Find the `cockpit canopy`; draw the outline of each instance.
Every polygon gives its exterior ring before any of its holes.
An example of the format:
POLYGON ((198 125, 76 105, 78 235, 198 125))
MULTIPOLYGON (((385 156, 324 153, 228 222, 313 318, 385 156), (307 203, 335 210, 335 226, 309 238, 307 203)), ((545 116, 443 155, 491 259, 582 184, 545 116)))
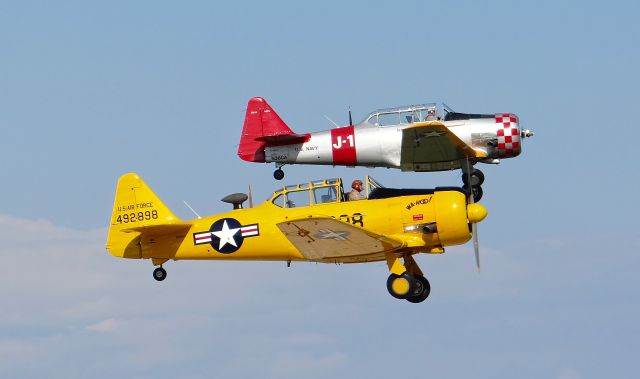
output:
MULTIPOLYGON (((275 191, 270 200, 275 205, 282 208, 304 207, 314 205, 346 201, 346 194, 344 190, 341 178, 317 180, 305 183, 293 185, 288 185, 277 191, 275 191)), ((383 186, 367 175, 364 191, 367 197, 374 188, 382 188, 383 186)))
MULTIPOLYGON (((383 127, 386 126, 404 124, 410 124, 420 122, 441 120, 441 114, 436 103, 427 103, 429 104, 411 105, 377 110, 369 114, 361 124, 366 124, 383 127)), ((443 107, 446 112, 447 108, 443 107)))

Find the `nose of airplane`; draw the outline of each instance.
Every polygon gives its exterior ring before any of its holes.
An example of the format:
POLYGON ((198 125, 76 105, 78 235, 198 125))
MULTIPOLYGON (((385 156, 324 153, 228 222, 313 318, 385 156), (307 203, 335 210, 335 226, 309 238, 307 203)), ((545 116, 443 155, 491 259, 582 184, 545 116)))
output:
POLYGON ((480 222, 486 217, 488 213, 486 208, 482 205, 477 203, 467 205, 467 215, 469 222, 474 223, 480 222))
POLYGON ((514 114, 495 114, 495 120, 497 128, 496 134, 497 140, 498 156, 501 158, 508 158, 518 156, 521 152, 521 136, 518 117, 514 114))

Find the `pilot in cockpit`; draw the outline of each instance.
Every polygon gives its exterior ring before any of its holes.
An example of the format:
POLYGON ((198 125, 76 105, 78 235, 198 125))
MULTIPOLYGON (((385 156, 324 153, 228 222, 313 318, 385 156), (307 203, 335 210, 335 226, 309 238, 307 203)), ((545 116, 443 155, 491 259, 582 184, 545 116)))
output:
POLYGON ((438 120, 435 109, 429 109, 428 112, 427 116, 425 117, 425 121, 434 121, 438 120))
POLYGON ((363 189, 363 182, 357 179, 352 182, 352 190, 348 195, 347 199, 350 201, 361 200, 367 198, 360 193, 363 189))

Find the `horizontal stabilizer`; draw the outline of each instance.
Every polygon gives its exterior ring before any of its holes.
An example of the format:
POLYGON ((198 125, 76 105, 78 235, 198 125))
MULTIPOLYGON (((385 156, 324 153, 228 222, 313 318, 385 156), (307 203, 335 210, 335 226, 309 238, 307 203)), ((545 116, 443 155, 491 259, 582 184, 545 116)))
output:
POLYGON ((289 144, 302 143, 306 142, 310 138, 310 134, 290 134, 286 135, 263 136, 255 138, 256 141, 261 141, 265 142, 269 145, 289 144))
POLYGON ((185 235, 191 227, 193 225, 190 223, 182 223, 180 224, 161 224, 142 226, 124 229, 120 231, 127 233, 139 232, 146 237, 155 237, 169 235, 185 235))

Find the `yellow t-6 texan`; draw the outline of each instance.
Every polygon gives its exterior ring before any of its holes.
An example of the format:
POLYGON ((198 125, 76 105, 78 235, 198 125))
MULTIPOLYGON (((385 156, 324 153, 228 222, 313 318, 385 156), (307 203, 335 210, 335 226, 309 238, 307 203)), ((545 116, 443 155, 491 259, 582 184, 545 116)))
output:
POLYGON ((150 259, 157 267, 152 275, 159 281, 166 279, 166 271, 161 265, 169 260, 251 260, 274 261, 306 261, 328 263, 358 263, 386 261, 390 272, 387 282, 387 288, 392 296, 415 303, 424 301, 429 295, 430 285, 412 256, 418 253, 441 254, 446 246, 463 244, 472 238, 472 224, 483 220, 487 213, 483 205, 468 203, 467 196, 460 188, 450 187, 431 189, 395 189, 383 187, 370 177, 366 181, 365 200, 348 201, 340 179, 319 180, 297 185, 287 186, 275 192, 269 200, 255 207, 243 208, 241 204, 249 198, 244 194, 232 194, 221 200, 233 204, 233 210, 226 213, 185 221, 178 218, 170 211, 137 174, 129 173, 119 177, 106 247, 112 255, 123 258, 150 259))

